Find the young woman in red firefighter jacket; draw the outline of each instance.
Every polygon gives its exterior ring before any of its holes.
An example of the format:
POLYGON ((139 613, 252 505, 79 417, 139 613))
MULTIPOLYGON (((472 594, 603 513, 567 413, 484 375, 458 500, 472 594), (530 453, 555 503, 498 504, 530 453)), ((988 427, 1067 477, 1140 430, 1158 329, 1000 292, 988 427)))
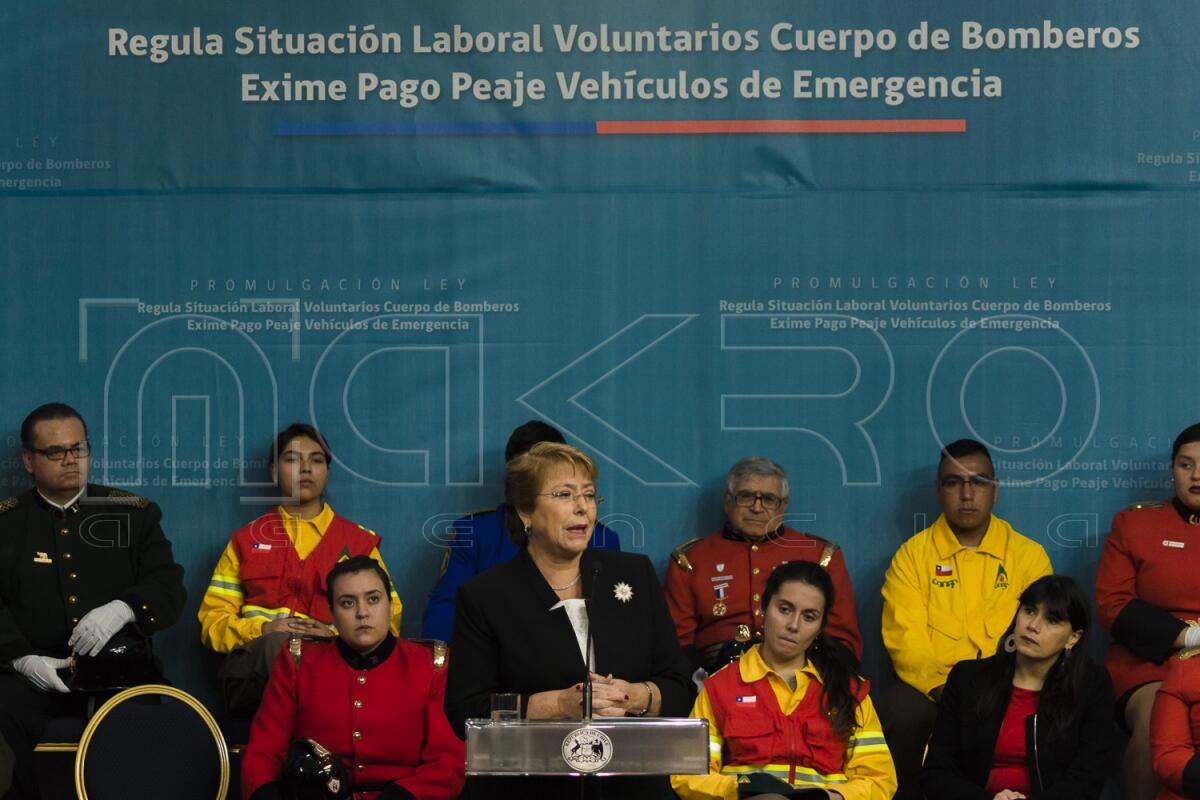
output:
POLYGON ((1200 456, 1200 423, 1182 430, 1171 447, 1175 496, 1166 502, 1138 503, 1116 514, 1103 548, 1096 578, 1096 604, 1100 624, 1111 631, 1111 642, 1105 658, 1117 698, 1118 721, 1131 733, 1121 771, 1123 800, 1150 800, 1158 792, 1152 771, 1149 741, 1151 712, 1156 692, 1166 674, 1169 656, 1180 649, 1200 646, 1200 585, 1195 581, 1200 568, 1200 456))
POLYGON ((300 776, 285 774, 285 757, 293 740, 311 739, 337 756, 349 777, 356 800, 439 800, 458 796, 464 782, 465 747, 452 730, 443 710, 446 671, 444 650, 398 639, 389 632, 390 581, 379 563, 362 555, 339 563, 328 575, 329 598, 339 637, 332 641, 306 643, 297 662, 289 651, 281 653, 254 721, 242 765, 242 796, 251 800, 278 800, 289 797, 287 786, 300 776))
POLYGON ((1090 619, 1088 598, 1069 576, 1049 575, 1036 580, 1019 596, 1019 608, 995 656, 959 662, 948 675, 922 771, 922 787, 928 800, 1011 800, 1028 797, 1038 800, 1083 800, 1100 797, 1114 766, 1116 747, 1112 685, 1106 670, 1086 656, 1090 619))
MULTIPOLYGON (((280 506, 234 532, 217 564, 199 609, 202 642, 216 652, 228 654, 218 674, 227 710, 248 717, 257 706, 281 646, 294 637, 333 638, 331 610, 326 599, 325 576, 340 559, 364 554, 381 562, 378 535, 337 515, 323 499, 331 455, 325 439, 311 425, 295 423, 278 434, 268 460, 272 475, 283 501, 280 506)), ((399 634, 400 603, 394 592, 391 598, 392 633, 399 634)))
POLYGON ((702 776, 672 776, 672 786, 683 800, 733 800, 758 794, 777 796, 799 789, 823 790, 828 797, 849 800, 887 800, 897 788, 896 774, 865 680, 857 676, 841 648, 831 647, 826 631, 827 611, 834 603, 834 587, 828 572, 817 564, 798 560, 775 567, 767 581, 762 596, 764 641, 706 680, 691 715, 710 721, 710 774, 702 776))

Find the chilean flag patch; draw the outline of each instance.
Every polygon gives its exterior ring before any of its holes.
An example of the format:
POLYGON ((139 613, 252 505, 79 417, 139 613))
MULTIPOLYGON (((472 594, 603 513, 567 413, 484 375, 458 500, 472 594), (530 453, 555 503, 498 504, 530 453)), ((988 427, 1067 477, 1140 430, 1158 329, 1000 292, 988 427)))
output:
POLYGON ((758 697, 751 695, 753 696, 736 696, 736 703, 741 704, 755 704, 758 697))
POLYGON ((252 543, 252 549, 259 550, 268 551, 272 549, 272 545, 263 543, 252 543))
POLYGON ((953 566, 939 564, 935 566, 935 575, 938 577, 950 577, 953 573, 953 566))

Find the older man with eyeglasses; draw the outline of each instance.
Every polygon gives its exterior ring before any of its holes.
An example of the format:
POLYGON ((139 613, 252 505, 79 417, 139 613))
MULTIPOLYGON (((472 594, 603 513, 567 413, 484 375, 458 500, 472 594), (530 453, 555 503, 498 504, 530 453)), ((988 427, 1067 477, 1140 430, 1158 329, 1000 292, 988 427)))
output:
POLYGON ((679 639, 694 664, 712 673, 738 654, 738 646, 756 640, 762 633, 761 593, 772 570, 779 564, 801 560, 819 563, 831 574, 835 588, 835 600, 828 619, 828 634, 847 647, 856 662, 862 658, 862 641, 856 617, 854 595, 842 553, 835 543, 810 533, 801 533, 784 525, 789 493, 786 470, 766 457, 750 457, 735 463, 727 475, 723 504, 726 520, 724 527, 706 537, 690 540, 673 551, 666 578, 666 596, 679 639))
POLYGON ((14 785, 5 800, 39 796, 30 756, 49 719, 61 716, 83 716, 88 698, 71 692, 60 671, 68 667, 70 656, 95 656, 127 625, 132 643, 176 622, 184 604, 183 568, 177 564, 160 525, 161 512, 153 502, 128 492, 87 483, 91 450, 83 417, 67 404, 49 403, 32 411, 21 425, 22 461, 35 486, 20 496, 0 501, 0 664, 12 671, 0 670, 0 733, 15 753, 14 785))

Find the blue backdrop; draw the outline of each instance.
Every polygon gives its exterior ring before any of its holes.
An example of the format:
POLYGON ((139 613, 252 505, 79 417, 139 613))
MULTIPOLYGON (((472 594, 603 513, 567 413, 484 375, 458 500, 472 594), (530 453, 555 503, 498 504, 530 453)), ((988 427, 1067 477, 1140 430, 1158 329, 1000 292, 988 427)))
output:
POLYGON ((337 453, 328 496, 338 511, 377 530, 405 605, 404 632, 416 636, 450 517, 499 501, 503 443, 513 426, 537 416, 599 459, 605 518, 662 569, 673 545, 719 527, 721 475, 739 456, 768 454, 792 472, 792 524, 839 541, 854 575, 870 673, 889 672, 878 633, 882 574, 896 546, 937 514, 932 482, 939 443, 974 435, 992 444, 1003 484, 997 512, 1046 546, 1057 568, 1090 585, 1110 514, 1134 500, 1169 497, 1169 440, 1197 417, 1196 318, 1200 144, 1194 37, 1200 10, 1185 2, 914 3, 546 2, 438 3, 157 4, 12 1, 1 8, 0 222, 4 236, 4 483, 13 494, 26 487, 15 429, 33 405, 61 398, 85 412, 97 447, 93 479, 149 495, 163 506, 166 529, 187 572, 188 610, 159 646, 179 684, 211 697, 194 612, 228 532, 262 511, 269 436, 292 419, 316 422, 337 453))

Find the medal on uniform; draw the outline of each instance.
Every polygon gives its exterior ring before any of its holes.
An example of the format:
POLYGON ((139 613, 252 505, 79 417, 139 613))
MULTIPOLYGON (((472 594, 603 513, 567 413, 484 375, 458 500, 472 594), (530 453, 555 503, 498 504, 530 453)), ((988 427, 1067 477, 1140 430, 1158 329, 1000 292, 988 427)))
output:
POLYGON ((712 609, 713 616, 723 616, 728 613, 728 609, 725 600, 726 591, 728 584, 721 584, 714 587, 717 600, 712 609))

